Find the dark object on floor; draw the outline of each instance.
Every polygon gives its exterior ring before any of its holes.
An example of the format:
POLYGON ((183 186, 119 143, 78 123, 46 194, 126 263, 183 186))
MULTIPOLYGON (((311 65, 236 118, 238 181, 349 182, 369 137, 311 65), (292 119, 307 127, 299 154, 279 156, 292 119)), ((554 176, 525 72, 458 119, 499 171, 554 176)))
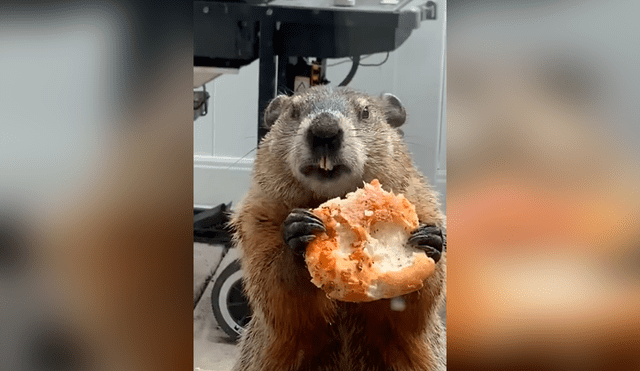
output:
POLYGON ((194 208, 194 242, 198 242, 210 244, 220 244, 229 247, 231 240, 231 235, 227 225, 229 221, 229 216, 231 203, 227 204, 221 204, 211 209, 194 208))

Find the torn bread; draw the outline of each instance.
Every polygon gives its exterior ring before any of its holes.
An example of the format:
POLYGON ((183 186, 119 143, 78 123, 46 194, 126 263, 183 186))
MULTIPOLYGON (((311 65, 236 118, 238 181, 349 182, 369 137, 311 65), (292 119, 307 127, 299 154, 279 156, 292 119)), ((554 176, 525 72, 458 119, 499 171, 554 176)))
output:
POLYGON ((343 301, 356 302, 364 302, 395 297, 413 292, 421 288, 425 279, 435 271, 435 262, 424 251, 411 246, 407 242, 410 235, 418 226, 418 218, 414 206, 402 195, 397 196, 382 189, 378 180, 374 180, 362 188, 346 195, 344 199, 337 198, 327 201, 312 211, 325 223, 327 231, 319 233, 307 248, 305 259, 314 284, 324 290, 330 298, 343 301))

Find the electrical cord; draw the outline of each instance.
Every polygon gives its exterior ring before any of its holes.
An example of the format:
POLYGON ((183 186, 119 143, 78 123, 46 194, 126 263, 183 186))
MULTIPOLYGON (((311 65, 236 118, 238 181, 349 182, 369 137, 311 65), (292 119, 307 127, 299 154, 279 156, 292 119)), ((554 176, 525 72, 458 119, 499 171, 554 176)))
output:
POLYGON ((376 64, 362 64, 361 62, 360 66, 368 67, 379 66, 380 66, 387 62, 388 58, 389 58, 390 52, 387 52, 385 59, 381 62, 376 64))
POLYGON ((360 56, 354 56, 353 59, 353 63, 351 68, 349 72, 345 78, 338 86, 345 86, 349 84, 354 76, 356 72, 359 65, 360 60, 360 56))
MULTIPOLYGON (((362 58, 359 56, 354 56, 349 58, 352 60, 352 66, 349 72, 345 78, 338 86, 345 86, 349 84, 353 78, 359 66, 371 67, 376 66, 380 66, 387 62, 389 58, 390 52, 388 52, 385 58, 382 62, 375 64, 361 64, 360 61, 371 56, 371 55, 366 56, 362 58)), ((334 66, 347 62, 348 61, 343 61, 331 65, 327 65, 327 67, 334 66)))
MULTIPOLYGON (((347 57, 345 60, 331 64, 327 64, 326 68, 327 67, 331 67, 343 64, 353 60, 353 57, 347 57)), ((360 64, 360 66, 379 66, 385 63, 388 59, 390 52, 387 52, 387 54, 385 58, 381 63, 377 64, 360 64)), ((361 62, 362 61, 375 55, 377 54, 370 54, 363 57, 361 57, 361 62)))
MULTIPOLYGON (((336 66, 342 64, 347 63, 353 60, 353 57, 349 56, 351 57, 346 57, 346 59, 337 63, 329 64, 325 67, 329 67, 336 66)), ((374 55, 375 54, 372 54, 361 57, 361 61, 370 57, 374 55)))

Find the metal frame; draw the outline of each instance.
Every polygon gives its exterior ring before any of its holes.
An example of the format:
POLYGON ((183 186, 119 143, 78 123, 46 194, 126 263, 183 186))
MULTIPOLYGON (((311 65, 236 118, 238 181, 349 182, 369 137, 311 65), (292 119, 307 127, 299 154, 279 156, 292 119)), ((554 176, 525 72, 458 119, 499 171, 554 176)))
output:
MULTIPOLYGON (((405 0, 398 4, 390 5, 359 3, 354 7, 339 7, 327 4, 326 0, 274 0, 266 3, 252 4, 235 2, 231 3, 216 1, 194 1, 194 11, 202 22, 208 14, 224 14, 234 19, 243 19, 242 23, 258 22, 259 64, 258 145, 267 132, 263 125, 263 113, 271 100, 276 96, 278 87, 284 88, 285 69, 289 56, 336 58, 396 50, 408 38, 412 30, 418 28, 422 21, 436 19, 436 2, 421 0, 405 0)), ((237 63, 248 63, 252 60, 245 60, 237 63)), ((198 37, 211 35, 196 35, 196 42, 198 37)))

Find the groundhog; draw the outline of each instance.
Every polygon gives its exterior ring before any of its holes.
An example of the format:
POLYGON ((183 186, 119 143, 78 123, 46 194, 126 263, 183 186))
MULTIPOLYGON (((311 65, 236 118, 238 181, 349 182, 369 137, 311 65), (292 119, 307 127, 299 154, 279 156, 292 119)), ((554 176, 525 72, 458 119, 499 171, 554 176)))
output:
POLYGON ((437 312, 445 295, 444 217, 439 210, 437 195, 415 167, 397 128, 405 122, 406 114, 401 102, 394 95, 372 96, 350 89, 321 86, 290 96, 280 95, 270 102, 264 114, 264 123, 269 131, 260 143, 255 159, 252 184, 249 193, 234 212, 231 223, 235 242, 243 251, 244 288, 254 314, 240 340, 241 354, 234 371, 312 370, 342 371, 409 370, 444 370, 446 366, 445 331, 437 312), (411 234, 409 242, 422 249, 436 261, 436 271, 419 291, 404 296, 404 310, 393 310, 388 299, 365 303, 342 302, 329 299, 323 291, 310 282, 311 277, 304 260, 304 253, 315 232, 325 227, 309 210, 332 198, 344 196, 376 178, 385 190, 403 194, 416 208, 421 226, 411 234))

